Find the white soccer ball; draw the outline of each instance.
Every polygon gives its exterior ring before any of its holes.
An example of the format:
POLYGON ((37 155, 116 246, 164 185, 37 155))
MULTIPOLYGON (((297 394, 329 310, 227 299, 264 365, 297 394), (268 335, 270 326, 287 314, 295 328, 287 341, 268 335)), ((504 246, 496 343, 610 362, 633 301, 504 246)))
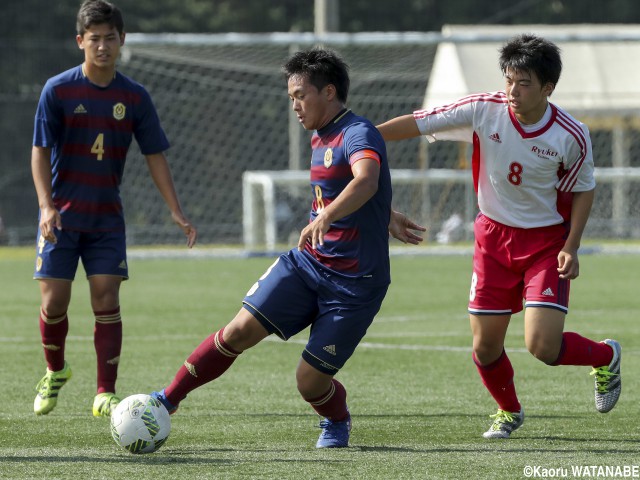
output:
POLYGON ((152 453, 159 449, 165 442, 169 435, 171 427, 170 415, 162 403, 146 394, 136 394, 124 398, 117 406, 112 413, 110 422, 111 434, 116 443, 131 453, 135 454, 152 453))

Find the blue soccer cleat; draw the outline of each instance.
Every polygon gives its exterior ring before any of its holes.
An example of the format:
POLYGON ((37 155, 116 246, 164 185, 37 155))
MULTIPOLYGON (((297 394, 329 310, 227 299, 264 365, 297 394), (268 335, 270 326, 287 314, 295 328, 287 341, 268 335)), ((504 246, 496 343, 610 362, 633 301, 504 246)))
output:
POLYGON ((177 411, 178 407, 171 404, 167 399, 165 395, 165 389, 163 389, 159 392, 154 391, 150 395, 151 397, 161 402, 165 407, 170 415, 174 414, 177 411))
POLYGON ((351 418, 349 415, 346 420, 338 422, 334 422, 326 418, 320 422, 319 427, 323 429, 316 444, 316 448, 344 448, 348 447, 351 428, 351 418))

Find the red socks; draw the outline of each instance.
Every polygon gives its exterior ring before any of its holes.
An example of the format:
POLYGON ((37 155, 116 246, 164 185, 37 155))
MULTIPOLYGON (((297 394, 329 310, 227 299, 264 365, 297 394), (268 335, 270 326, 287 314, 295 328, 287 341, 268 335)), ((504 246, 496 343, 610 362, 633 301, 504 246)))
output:
MULTIPOLYGON (((513 380, 514 372, 511 364, 504 350, 502 354, 495 362, 485 366, 479 364, 474 353, 473 359, 483 383, 497 403, 500 409, 510 412, 519 412, 521 407, 517 397, 513 380)), ((610 364, 613 357, 613 351, 608 345, 588 339, 572 332, 564 332, 561 350, 557 360, 550 365, 574 365, 599 367, 610 364)))
MULTIPOLYGON (((97 356, 97 379, 98 393, 115 392, 115 385, 122 342, 122 326, 120 312, 120 307, 111 311, 95 312, 94 344, 97 356)), ((66 313, 56 318, 51 318, 41 309, 39 323, 47 368, 52 371, 59 371, 64 368, 65 352, 65 342, 69 327, 68 317, 66 313)))
MULTIPOLYGON (((169 403, 177 407, 180 402, 193 390, 219 377, 230 367, 241 352, 237 352, 223 341, 223 328, 221 330, 205 339, 191 354, 177 372, 171 384, 164 389, 165 397, 169 403)), ((349 415, 346 403, 346 391, 342 384, 334 379, 328 391, 322 397, 307 400, 318 414, 333 421, 344 421, 349 415)))
POLYGON ((122 324, 120 310, 120 306, 115 309, 108 311, 95 311, 94 344, 97 357, 97 393, 103 393, 108 392, 115 393, 115 386, 122 344, 122 324))
POLYGON ((176 406, 193 390, 221 376, 232 364, 241 352, 236 352, 223 341, 223 328, 221 330, 205 339, 191 354, 180 368, 169 386, 165 388, 165 396, 172 405, 176 406))
POLYGON ((305 399, 320 416, 325 417, 334 422, 344 421, 349 415, 346 402, 346 391, 343 385, 334 378, 328 391, 320 397, 313 399, 305 399))
POLYGON ((67 313, 55 318, 49 318, 41 308, 40 313, 39 322, 42 344, 44 351, 45 360, 47 364, 47 368, 52 371, 59 371, 64 368, 65 352, 65 342, 69 326, 67 313))
POLYGON ((514 413, 521 411, 521 406, 518 400, 513 379, 514 379, 514 371, 505 350, 497 360, 490 364, 485 366, 480 365, 474 353, 473 360, 481 377, 483 383, 498 404, 499 408, 505 411, 514 413))
POLYGON ((562 346, 558 358, 550 365, 573 365, 599 367, 609 365, 613 357, 613 350, 608 345, 585 338, 576 333, 566 331, 563 335, 562 346))

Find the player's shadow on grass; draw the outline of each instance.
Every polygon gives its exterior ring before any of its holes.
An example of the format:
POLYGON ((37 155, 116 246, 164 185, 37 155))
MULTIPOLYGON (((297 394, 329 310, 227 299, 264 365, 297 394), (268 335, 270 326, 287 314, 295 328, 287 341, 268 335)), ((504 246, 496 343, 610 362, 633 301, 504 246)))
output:
MULTIPOLYGON (((495 448, 498 443, 504 443, 504 441, 490 442, 486 442, 485 447, 479 448, 477 444, 471 445, 467 448, 449 448, 445 447, 423 448, 396 447, 388 446, 364 446, 352 445, 348 450, 356 450, 364 452, 395 453, 394 452, 402 453, 425 454, 444 453, 479 454, 484 453, 489 454, 497 452, 508 453, 557 453, 564 454, 573 452, 578 453, 582 453, 589 449, 582 447, 573 449, 525 448, 518 448, 516 444, 522 447, 522 443, 532 439, 530 438, 519 438, 520 442, 515 442, 515 439, 508 440, 509 447, 501 447, 495 448)), ((591 451, 601 454, 605 453, 612 454, 637 454, 638 450, 634 449, 595 448, 591 451)), ((586 439, 566 439, 570 441, 583 442, 586 439)), ((545 439, 543 436, 536 439, 545 439)))
POLYGON ((351 450, 355 450, 363 452, 394 453, 392 452, 403 453, 417 453, 421 454, 429 452, 433 450, 425 449, 404 447, 382 446, 372 446, 356 445, 352 445, 348 448, 351 450))
MULTIPOLYGON (((640 439, 621 439, 618 437, 612 437, 608 438, 602 437, 597 438, 589 437, 578 438, 574 437, 564 437, 551 435, 547 436, 542 435, 540 436, 529 436, 525 439, 532 440, 571 442, 576 442, 587 443, 591 442, 602 443, 609 443, 622 444, 626 443, 640 446, 640 439)), ((599 450, 611 451, 609 449, 596 449, 599 450)), ((635 450, 633 451, 636 453, 639 451, 635 450)))
MULTIPOLYGON (((451 418, 455 417, 470 418, 487 418, 490 416, 485 413, 471 414, 462 412, 458 413, 442 412, 438 411, 433 413, 406 413, 398 414, 394 413, 384 414, 356 414, 353 418, 360 419, 376 419, 387 418, 396 419, 419 418, 451 418)), ((279 417, 283 418, 308 419, 313 419, 313 411, 308 413, 259 413, 226 413, 222 414, 218 412, 190 412, 191 416, 197 414, 198 417, 203 418, 209 417, 214 418, 223 416, 226 417, 243 417, 272 418, 279 417)), ((575 416, 563 416, 559 415, 548 418, 575 418, 575 416)))
POLYGON ((195 464, 208 465, 228 465, 236 463, 232 460, 211 458, 193 457, 192 455, 159 453, 161 454, 132 455, 124 456, 113 456, 109 458, 104 458, 84 456, 0 456, 0 463, 29 464, 27 463, 66 464, 83 463, 87 462, 92 463, 117 464, 125 463, 153 465, 195 464))

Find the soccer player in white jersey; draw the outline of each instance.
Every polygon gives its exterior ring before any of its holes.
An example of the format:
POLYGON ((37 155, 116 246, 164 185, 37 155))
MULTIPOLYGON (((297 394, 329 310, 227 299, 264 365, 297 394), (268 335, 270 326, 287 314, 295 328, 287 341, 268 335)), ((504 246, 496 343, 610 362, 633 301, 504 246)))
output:
POLYGON ((498 410, 484 438, 506 438, 524 422, 524 411, 516 394, 513 368, 504 349, 504 341, 511 316, 524 308, 525 344, 535 357, 549 365, 580 365, 593 367, 591 374, 595 376, 595 405, 599 412, 606 413, 615 406, 621 391, 620 368, 621 348, 618 342, 608 339, 598 343, 572 332, 563 332, 569 301, 569 283, 579 275, 578 247, 593 203, 595 184, 592 151, 588 128, 549 100, 560 77, 562 63, 559 48, 552 42, 534 35, 524 34, 511 39, 501 48, 499 63, 506 82, 505 91, 470 95, 448 105, 414 112, 388 121, 378 127, 386 141, 425 135, 432 142, 438 140, 455 140, 473 143, 472 171, 480 212, 474 224, 475 245, 468 311, 473 338, 473 358, 483 383, 498 404, 498 410))

